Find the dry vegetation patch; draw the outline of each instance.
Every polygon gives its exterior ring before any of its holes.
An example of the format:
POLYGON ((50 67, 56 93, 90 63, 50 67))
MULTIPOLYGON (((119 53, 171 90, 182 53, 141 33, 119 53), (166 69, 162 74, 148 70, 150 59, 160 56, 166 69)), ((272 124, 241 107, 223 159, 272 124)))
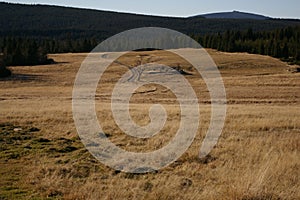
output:
MULTIPOLYGON (((287 71, 288 65, 276 59, 265 56, 237 53, 225 53, 208 50, 222 73, 228 100, 228 107, 225 127, 218 143, 209 156, 201 161, 197 157, 200 146, 209 124, 211 111, 208 91, 204 83, 189 64, 166 52, 161 53, 157 51, 145 52, 133 52, 119 59, 121 63, 130 66, 135 66, 140 62, 158 62, 185 70, 193 74, 186 77, 193 86, 199 98, 201 119, 200 126, 195 139, 188 151, 175 162, 160 171, 147 174, 126 174, 106 167, 90 155, 81 142, 77 134, 72 117, 72 88, 76 74, 86 54, 57 54, 49 56, 58 63, 53 65, 30 67, 11 67, 13 77, 0 80, 0 172, 1 176, 0 189, 0 199, 164 199, 300 199, 300 74, 287 71)), ((110 93, 114 83, 128 68, 115 63, 109 67, 104 78, 97 87, 96 103, 97 115, 107 136, 116 144, 125 149, 132 151, 151 151, 162 147, 173 137, 177 129, 180 118, 178 114, 178 103, 171 92, 162 86, 150 85, 138 89, 131 99, 130 112, 134 121, 142 125, 149 123, 148 110, 152 103, 163 103, 168 113, 168 120, 163 130, 155 137, 143 140, 130 137, 123 133, 114 122, 110 108, 110 93)))

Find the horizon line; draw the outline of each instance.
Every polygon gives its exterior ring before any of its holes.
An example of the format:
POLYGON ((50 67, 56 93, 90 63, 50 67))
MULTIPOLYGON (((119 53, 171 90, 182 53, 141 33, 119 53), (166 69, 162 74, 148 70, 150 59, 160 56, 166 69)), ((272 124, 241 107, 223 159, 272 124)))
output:
POLYGON ((238 12, 250 14, 259 15, 272 19, 275 19, 300 20, 300 16, 299 18, 295 17, 275 17, 250 11, 243 11, 235 9, 231 10, 214 11, 210 11, 203 13, 193 14, 184 16, 174 15, 156 14, 144 13, 140 13, 132 11, 128 11, 114 10, 97 8, 87 7, 77 7, 75 6, 62 4, 62 5, 57 4, 37 3, 24 3, 14 2, 0 1, 0 3, 14 4, 16 5, 35 6, 50 6, 68 8, 77 9, 81 9, 97 11, 112 12, 124 14, 141 15, 146 16, 159 17, 163 17, 182 18, 187 18, 194 17, 211 14, 226 13, 234 12, 238 12))

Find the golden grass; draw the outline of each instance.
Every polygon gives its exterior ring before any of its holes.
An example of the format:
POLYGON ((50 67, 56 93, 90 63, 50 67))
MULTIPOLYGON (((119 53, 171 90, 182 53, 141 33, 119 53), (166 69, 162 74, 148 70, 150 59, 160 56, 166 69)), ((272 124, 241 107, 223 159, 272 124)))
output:
MULTIPOLYGON (((287 72, 288 65, 276 59, 265 56, 237 53, 232 54, 208 50, 221 71, 226 89, 228 104, 226 123, 217 145, 206 159, 199 160, 197 156, 200 146, 209 124, 210 110, 207 88, 197 75, 186 76, 194 87, 200 101, 201 124, 196 137, 188 151, 175 162, 156 173, 142 174, 130 174, 120 173, 102 164, 90 155, 79 140, 72 117, 72 89, 76 74, 86 54, 58 54, 49 56, 59 63, 46 66, 24 67, 11 67, 14 77, 0 81, 0 102, 1 146, 0 169, 1 178, 0 187, 0 199, 42 199, 46 198, 59 199, 259 199, 300 199, 300 74, 287 72), (30 131, 30 127, 37 127, 41 131, 30 131), (17 127, 22 127, 22 132, 13 131, 17 127)), ((96 98, 98 118, 111 140, 122 148, 133 151, 149 151, 163 147, 174 135, 178 127, 178 107, 173 94, 160 87, 150 86, 151 93, 147 93, 147 88, 142 88, 140 93, 135 94, 131 100, 131 115, 136 122, 143 125, 149 123, 148 108, 153 102, 164 103, 170 117, 166 125, 159 135, 147 140, 134 139, 123 134, 112 119, 109 100, 110 90, 118 76, 128 69, 115 64, 110 67, 102 83, 98 88, 96 98)), ((148 61, 159 61, 172 66, 180 65, 183 69, 194 72, 189 65, 169 54, 153 51, 155 52, 135 52, 119 59, 124 63, 134 65, 137 61, 136 54, 148 54, 148 61)))

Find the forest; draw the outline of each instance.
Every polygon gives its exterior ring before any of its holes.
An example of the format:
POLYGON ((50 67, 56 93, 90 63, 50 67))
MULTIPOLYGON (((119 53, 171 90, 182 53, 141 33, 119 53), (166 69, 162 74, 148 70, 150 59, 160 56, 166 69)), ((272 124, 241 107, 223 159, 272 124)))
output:
POLYGON ((269 55, 293 63, 299 63, 300 59, 299 51, 300 45, 300 20, 288 19, 268 19, 264 20, 242 19, 206 19, 200 16, 189 17, 185 18, 163 17, 121 13, 106 11, 102 11, 54 6, 13 4, 0 2, 0 53, 3 54, 3 62, 6 66, 48 64, 54 61, 47 58, 47 54, 51 53, 82 52, 90 52, 98 43, 115 34, 129 29, 141 27, 161 27, 168 28, 182 32, 190 36, 200 43, 203 47, 216 49, 221 51, 234 52, 247 52, 256 54, 269 55))
MULTIPOLYGON (((190 36, 206 48, 211 48, 227 52, 246 52, 255 54, 268 55, 277 58, 279 58, 290 63, 299 64, 300 62, 300 26, 296 26, 268 31, 253 31, 251 28, 246 31, 236 31, 228 30, 224 33, 210 34, 193 34, 190 36)), ((25 65, 48 64, 54 61, 47 59, 47 53, 63 53, 70 52, 74 53, 79 52, 90 52, 100 41, 94 38, 89 39, 85 38, 81 39, 64 39, 66 40, 25 38, 19 37, 2 37, 0 40, 0 49, 4 56, 5 64, 9 66, 20 65, 25 65)))
POLYGON ((231 52, 246 52, 255 54, 268 55, 273 57, 278 58, 293 64, 300 64, 300 26, 296 26, 294 27, 290 27, 279 29, 272 31, 266 31, 254 32, 251 28, 246 31, 232 31, 228 30, 224 33, 202 35, 193 35, 192 37, 202 45, 203 47, 216 49, 220 51, 231 52))

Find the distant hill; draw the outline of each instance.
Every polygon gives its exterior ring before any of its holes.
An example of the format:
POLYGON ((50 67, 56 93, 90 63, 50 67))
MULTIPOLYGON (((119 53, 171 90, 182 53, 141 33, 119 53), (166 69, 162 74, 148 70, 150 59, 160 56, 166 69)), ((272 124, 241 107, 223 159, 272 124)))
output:
POLYGON ((201 16, 208 19, 247 19, 260 20, 264 20, 271 19, 271 18, 266 16, 255 14, 243 12, 235 11, 231 11, 233 12, 225 12, 215 13, 200 15, 201 16))
POLYGON ((0 2, 0 36, 15 36, 39 38, 71 39, 86 38, 96 38, 100 40, 104 39, 122 31, 134 28, 143 27, 163 27, 173 29, 188 34, 201 34, 222 33, 228 30, 246 30, 250 28, 254 31, 272 30, 300 24, 300 20, 278 20, 266 18, 263 20, 257 15, 246 13, 234 12, 230 14, 219 14, 206 15, 183 18, 151 16, 147 15, 133 14, 87 9, 74 8, 57 6, 41 5, 31 5, 15 4, 0 2), (224 16, 220 19, 214 18, 218 16, 224 16), (237 16, 233 19, 228 16, 237 16))
POLYGON ((96 10, 46 5, 32 5, 16 4, 0 2, 0 53, 3 53, 6 66, 46 64, 52 61, 47 58, 47 54, 51 53, 82 52, 89 52, 103 40, 113 35, 129 29, 144 27, 161 27, 176 30, 189 35, 199 42, 203 47, 217 49, 221 51, 259 53, 257 54, 268 55, 282 59, 291 63, 300 63, 300 37, 300 20, 296 19, 275 19, 255 14, 238 12, 220 13, 201 15, 183 18, 175 17, 164 17, 96 10))

